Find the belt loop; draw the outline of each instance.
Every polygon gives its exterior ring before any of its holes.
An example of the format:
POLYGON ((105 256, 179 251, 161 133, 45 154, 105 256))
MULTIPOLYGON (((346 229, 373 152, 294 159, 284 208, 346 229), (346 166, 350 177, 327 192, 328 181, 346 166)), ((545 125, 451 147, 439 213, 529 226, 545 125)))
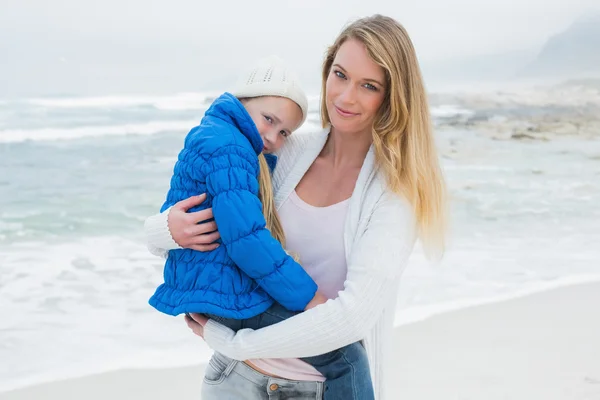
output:
POLYGON ((224 377, 228 377, 228 376, 239 362, 238 360, 232 360, 232 361, 223 372, 224 377))

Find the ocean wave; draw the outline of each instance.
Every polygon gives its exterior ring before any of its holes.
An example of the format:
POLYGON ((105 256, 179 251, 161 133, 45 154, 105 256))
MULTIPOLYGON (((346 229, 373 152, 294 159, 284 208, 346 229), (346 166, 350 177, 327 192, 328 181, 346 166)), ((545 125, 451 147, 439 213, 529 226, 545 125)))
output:
POLYGON ((442 105, 436 106, 431 108, 431 113, 432 117, 437 118, 448 118, 458 116, 464 116, 466 117, 474 115, 474 111, 463 108, 455 105, 448 104, 446 105, 442 105))
POLYGON ((46 141, 69 140, 92 137, 109 136, 138 135, 150 135, 165 132, 187 132, 193 127, 199 124, 199 120, 180 121, 182 120, 172 120, 170 121, 156 121, 145 123, 116 125, 98 126, 84 126, 72 128, 56 128, 0 130, 0 143, 10 143, 30 141, 46 141))
POLYGON ((36 98, 25 100, 26 104, 50 108, 61 108, 70 109, 93 108, 130 107, 151 106, 160 110, 193 110, 205 106, 221 93, 217 92, 191 92, 189 93, 180 93, 172 95, 156 96, 120 96, 116 95, 112 96, 84 97, 46 98, 36 98))
MULTIPOLYGON (((0 271, 6 279, 2 294, 9 307, 0 311, 5 328, 4 338, 17 344, 19 350, 9 349, 0 355, 13 369, 0 372, 0 392, 33 384, 127 368, 149 368, 190 365, 207 361, 211 351, 183 328, 183 321, 160 314, 147 305, 147 299, 162 279, 162 260, 149 254, 141 240, 116 235, 81 238, 73 241, 47 243, 32 242, 9 245, 0 251, 0 271), (63 332, 68 332, 82 339, 73 344, 63 332), (33 328, 40 322, 47 328, 42 332, 33 328), (22 293, 29 293, 25 301, 22 293)), ((397 309, 395 325, 404 325, 437 315, 475 306, 503 301, 555 288, 600 280, 600 276, 588 267, 596 254, 591 246, 576 240, 572 242, 573 249, 588 248, 588 253, 579 252, 580 260, 575 259, 566 271, 552 266, 542 257, 534 256, 531 269, 524 269, 511 259, 514 268, 501 268, 504 254, 523 240, 516 237, 506 241, 495 241, 494 247, 486 246, 486 237, 450 253, 445 273, 429 267, 420 248, 411 259, 411 265, 404 275, 400 290, 405 306, 397 309), (486 265, 485 272, 471 267, 459 268, 468 265, 486 265), (536 269, 535 265, 543 266, 543 273, 536 269)), ((538 249, 548 247, 545 241, 515 255, 522 264, 530 264, 527 255, 541 254, 538 249)), ((569 246, 556 249, 559 254, 574 254, 569 246)), ((559 258, 556 265, 566 265, 559 258)), ((556 258, 551 252, 547 257, 556 258)))
MULTIPOLYGON (((49 109, 100 109, 124 107, 153 107, 158 110, 171 111, 196 110, 208 106, 223 91, 214 91, 210 92, 195 92, 179 93, 171 95, 160 95, 132 96, 120 95, 85 97, 62 97, 32 98, 17 102, 33 106, 42 107, 49 109)), ((435 118, 440 118, 458 116, 471 116, 474 111, 450 104, 431 107, 431 115, 435 118)), ((320 106, 320 95, 307 95, 309 111, 318 113, 320 106)), ((2 101, 1 105, 10 106, 11 101, 2 101)))

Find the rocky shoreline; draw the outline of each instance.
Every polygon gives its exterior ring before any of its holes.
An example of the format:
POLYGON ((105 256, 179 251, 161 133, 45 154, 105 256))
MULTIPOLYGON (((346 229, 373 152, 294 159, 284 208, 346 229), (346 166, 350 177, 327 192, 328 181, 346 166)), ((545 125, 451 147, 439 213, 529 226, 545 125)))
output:
POLYGON ((600 137, 600 79, 572 81, 554 85, 533 87, 521 90, 485 92, 469 92, 446 94, 431 94, 430 100, 433 107, 449 104, 460 112, 437 115, 434 119, 437 130, 454 129, 465 129, 474 130, 495 140, 539 140, 546 141, 559 136, 571 136, 583 139, 591 139, 600 137))

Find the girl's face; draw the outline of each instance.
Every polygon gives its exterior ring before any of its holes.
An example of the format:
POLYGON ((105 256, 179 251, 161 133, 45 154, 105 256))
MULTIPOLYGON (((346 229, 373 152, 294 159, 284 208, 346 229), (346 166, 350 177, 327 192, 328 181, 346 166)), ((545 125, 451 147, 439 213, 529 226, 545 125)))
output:
POLYGON ((263 96, 260 97, 244 99, 243 103, 247 111, 254 122, 263 141, 264 145, 263 152, 268 153, 276 151, 283 145, 285 138, 298 128, 302 120, 302 112, 300 107, 293 101, 287 98, 274 96, 263 96))
POLYGON ((326 106, 332 126, 338 131, 345 132, 370 132, 377 113, 384 100, 386 92, 385 81, 385 71, 371 59, 364 45, 356 39, 348 39, 338 49, 326 82, 326 106))

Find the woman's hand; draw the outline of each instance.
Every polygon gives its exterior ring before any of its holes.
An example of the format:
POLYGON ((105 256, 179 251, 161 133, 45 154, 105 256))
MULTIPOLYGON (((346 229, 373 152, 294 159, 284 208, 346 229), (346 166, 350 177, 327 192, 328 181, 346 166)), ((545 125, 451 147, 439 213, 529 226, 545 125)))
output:
POLYGON ((200 223, 202 221, 213 219, 212 208, 190 213, 186 212, 191 208, 201 204, 206 198, 206 193, 199 196, 193 196, 177 203, 170 209, 168 217, 168 227, 173 239, 179 246, 204 252, 216 249, 220 244, 214 243, 220 236, 216 224, 214 220, 208 222, 200 223))
POLYGON ((204 327, 209 319, 204 316, 196 313, 185 314, 185 320, 189 328, 197 335, 204 338, 204 327))

